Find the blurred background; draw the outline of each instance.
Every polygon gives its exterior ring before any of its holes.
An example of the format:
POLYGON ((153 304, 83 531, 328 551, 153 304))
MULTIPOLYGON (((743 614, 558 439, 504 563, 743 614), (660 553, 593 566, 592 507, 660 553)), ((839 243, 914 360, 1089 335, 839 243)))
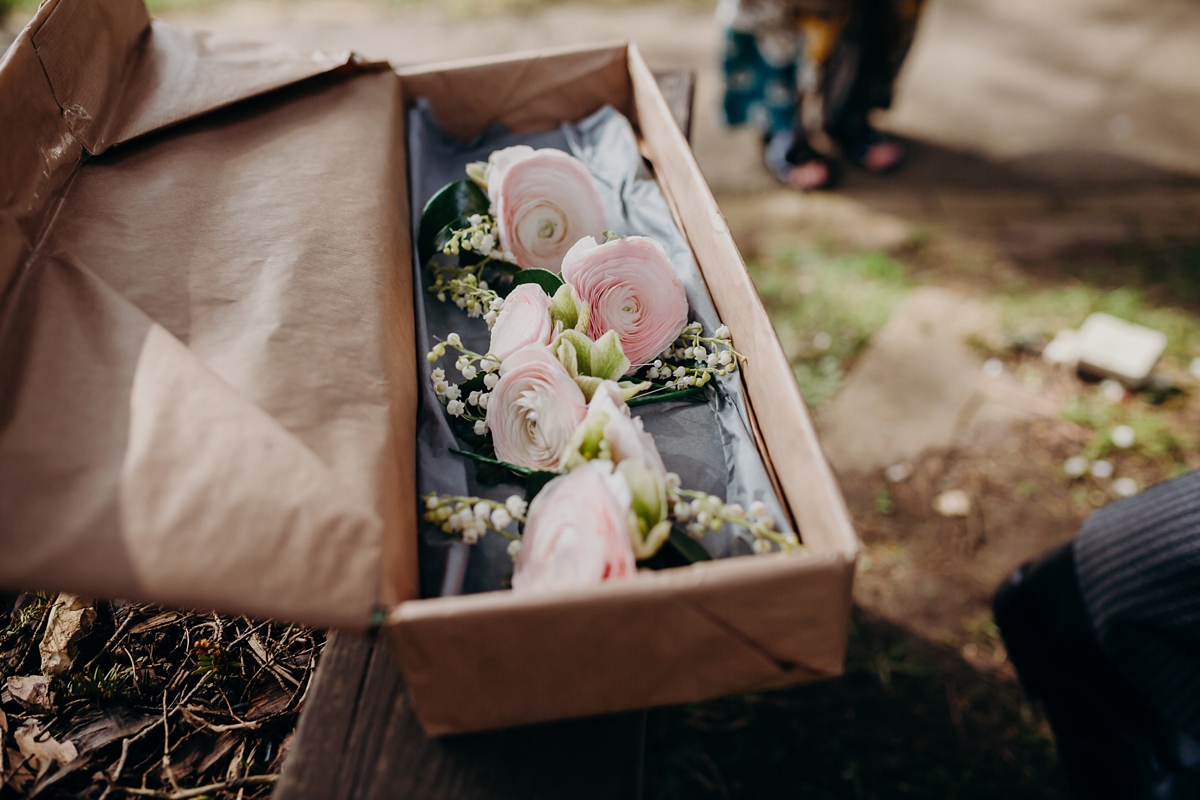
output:
MULTIPOLYGON (((1024 700, 991 618, 990 593, 1015 565, 1069 539, 1094 508, 1200 465, 1200 5, 1180 0, 929 0, 898 82, 894 106, 874 122, 906 144, 910 156, 900 172, 884 176, 851 170, 833 191, 803 194, 780 186, 763 167, 759 135, 722 125, 722 37, 711 2, 542 2, 527 0, 150 0, 155 14, 179 24, 311 50, 352 50, 399 65, 565 44, 632 39, 655 70, 693 70, 697 76, 692 145, 734 233, 818 424, 864 543, 846 679, 790 690, 651 712, 646 754, 646 797, 758 797, 770 792, 812 797, 1068 797, 1045 718, 1024 700), (1167 344, 1150 380, 1139 388, 1081 375, 1046 345, 1098 310, 1162 332, 1167 344)), ((32 14, 32 4, 17 0, 0 35, 5 46, 32 14)))

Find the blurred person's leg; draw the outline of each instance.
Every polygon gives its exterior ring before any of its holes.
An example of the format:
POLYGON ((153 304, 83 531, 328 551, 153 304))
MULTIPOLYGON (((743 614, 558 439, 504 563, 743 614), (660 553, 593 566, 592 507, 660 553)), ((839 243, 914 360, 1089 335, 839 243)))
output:
POLYGON ((1044 703, 1064 764, 1078 798, 1149 798, 1171 800, 1200 797, 1200 746, 1194 737, 1200 714, 1200 545, 1200 473, 1194 473, 1102 509, 1085 524, 1076 541, 1018 569, 997 591, 994 603, 996 621, 1027 693, 1044 703))
POLYGON ((872 110, 889 108, 892 102, 894 82, 910 48, 922 7, 922 0, 857 0, 850 18, 829 59, 824 71, 822 91, 825 103, 825 128, 830 137, 839 144, 848 159, 872 171, 885 172, 897 166, 903 158, 904 150, 897 142, 871 127, 869 118, 872 110))

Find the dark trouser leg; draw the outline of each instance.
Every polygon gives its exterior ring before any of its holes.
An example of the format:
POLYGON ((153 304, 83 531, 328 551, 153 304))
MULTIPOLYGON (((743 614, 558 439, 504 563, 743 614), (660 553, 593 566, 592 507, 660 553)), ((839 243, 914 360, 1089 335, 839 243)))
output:
POLYGON ((893 84, 911 44, 922 3, 918 0, 860 0, 824 70, 822 87, 825 103, 825 127, 830 136, 844 146, 854 148, 868 141, 873 135, 868 118, 871 109, 891 107, 893 84))
POLYGON ((1078 583, 1072 547, 1067 544, 1036 562, 1022 566, 998 589, 994 599, 994 613, 1010 657, 1030 695, 1042 701, 1056 736, 1059 752, 1079 800, 1172 797, 1154 790, 1157 772, 1147 733, 1163 729, 1155 714, 1116 672, 1097 643, 1078 583))

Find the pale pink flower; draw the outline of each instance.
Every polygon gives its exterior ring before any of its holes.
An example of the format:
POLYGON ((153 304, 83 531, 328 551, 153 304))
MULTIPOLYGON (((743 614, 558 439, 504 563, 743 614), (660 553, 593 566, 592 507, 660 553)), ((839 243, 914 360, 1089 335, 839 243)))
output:
POLYGON ((512 584, 513 592, 550 591, 595 585, 607 580, 629 577, 636 573, 636 564, 629 536, 630 504, 629 490, 622 478, 614 473, 611 461, 591 461, 548 483, 530 504, 522 542, 516 561, 512 584))
POLYGON ((631 363, 630 372, 651 361, 673 343, 687 323, 688 305, 685 291, 666 252, 659 243, 647 237, 631 236, 599 244, 589 237, 579 240, 562 260, 562 276, 591 307, 589 333, 594 340, 611 330, 619 336, 624 353, 631 363))
POLYGON ((551 299, 540 286, 533 284, 523 284, 515 288, 505 299, 491 332, 490 353, 502 361, 518 350, 532 344, 549 345, 552 338, 551 299))
POLYGON ((601 237, 607 226, 604 207, 590 174, 582 162, 565 152, 550 148, 535 150, 527 146, 516 146, 494 152, 490 157, 485 179, 493 213, 498 223, 501 248, 513 256, 520 267, 545 269, 557 273, 567 250, 582 237, 601 237))
POLYGON ((500 377, 489 399, 486 418, 498 459, 535 470, 556 471, 573 432, 586 415, 587 407, 583 392, 564 367, 544 346, 532 345, 515 352, 504 359, 500 368, 500 377))

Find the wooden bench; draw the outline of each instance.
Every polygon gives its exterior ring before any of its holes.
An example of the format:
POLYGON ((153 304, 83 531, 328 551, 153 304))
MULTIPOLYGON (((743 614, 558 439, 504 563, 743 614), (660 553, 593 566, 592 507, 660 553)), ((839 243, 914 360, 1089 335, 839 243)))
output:
MULTIPOLYGON (((439 739, 425 737, 408 703, 404 683, 386 643, 365 635, 332 633, 325 647, 281 777, 274 792, 276 800, 373 800, 377 798, 419 798, 423 800, 512 800, 618 798, 625 800, 641 797, 645 711, 439 739)), ((690 136, 695 73, 680 71, 655 76, 684 134, 690 136)))

